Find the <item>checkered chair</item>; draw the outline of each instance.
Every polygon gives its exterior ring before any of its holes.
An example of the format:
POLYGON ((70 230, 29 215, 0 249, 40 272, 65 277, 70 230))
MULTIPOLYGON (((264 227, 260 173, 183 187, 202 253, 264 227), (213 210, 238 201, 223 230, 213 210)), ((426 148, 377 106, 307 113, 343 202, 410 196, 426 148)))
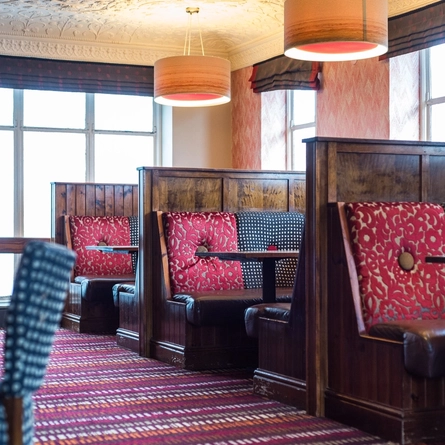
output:
POLYGON ((29 445, 33 444, 34 426, 32 394, 42 385, 55 332, 59 326, 62 312, 69 285, 71 271, 75 262, 75 253, 60 245, 37 241, 32 241, 25 246, 15 279, 13 293, 7 315, 4 354, 4 374, 0 386, 0 444, 18 444, 29 445))

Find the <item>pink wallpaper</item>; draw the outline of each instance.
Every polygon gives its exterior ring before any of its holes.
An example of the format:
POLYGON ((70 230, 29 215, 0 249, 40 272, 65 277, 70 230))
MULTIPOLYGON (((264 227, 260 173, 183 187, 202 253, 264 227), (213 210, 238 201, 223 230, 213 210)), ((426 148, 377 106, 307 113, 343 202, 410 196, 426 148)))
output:
POLYGON ((231 83, 232 111, 232 167, 236 169, 261 169, 261 95, 253 93, 250 87, 249 79, 252 71, 252 67, 248 67, 232 72, 231 83))
POLYGON ((322 84, 321 89, 317 95, 317 127, 316 132, 317 136, 380 139, 388 139, 390 135, 389 108, 389 63, 374 58, 350 62, 335 62, 323 63, 322 84))
MULTIPOLYGON (((417 53, 393 58, 388 61, 380 61, 376 58, 349 62, 324 63, 323 67, 321 88, 317 95, 317 136, 374 139, 390 139, 419 140, 419 59, 417 53)), ((256 94, 251 91, 249 79, 252 68, 245 68, 232 73, 232 167, 240 169, 286 169, 286 95, 284 91, 256 94)))
POLYGON ((390 138, 401 140, 420 140, 420 98, 419 83, 420 68, 419 53, 415 52, 390 59, 390 75, 391 79, 390 88, 390 138))

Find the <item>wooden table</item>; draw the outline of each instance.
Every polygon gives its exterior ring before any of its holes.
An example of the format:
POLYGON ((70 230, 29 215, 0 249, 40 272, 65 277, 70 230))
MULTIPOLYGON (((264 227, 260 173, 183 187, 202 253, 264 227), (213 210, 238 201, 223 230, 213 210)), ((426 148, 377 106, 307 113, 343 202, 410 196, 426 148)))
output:
POLYGON ((104 253, 117 253, 126 254, 138 252, 138 246, 130 245, 122 245, 118 246, 114 245, 97 245, 95 246, 86 246, 87 251, 88 250, 93 250, 100 251, 104 253))
POLYGON ((276 285, 275 262, 287 258, 298 258, 299 251, 295 250, 271 250, 269 251, 230 251, 222 252, 218 251, 204 252, 196 252, 195 255, 199 257, 216 257, 222 260, 230 261, 257 261, 262 262, 263 280, 263 301, 268 303, 276 301, 276 285))
POLYGON ((445 263, 445 256, 426 256, 425 258, 425 262, 428 263, 445 263))

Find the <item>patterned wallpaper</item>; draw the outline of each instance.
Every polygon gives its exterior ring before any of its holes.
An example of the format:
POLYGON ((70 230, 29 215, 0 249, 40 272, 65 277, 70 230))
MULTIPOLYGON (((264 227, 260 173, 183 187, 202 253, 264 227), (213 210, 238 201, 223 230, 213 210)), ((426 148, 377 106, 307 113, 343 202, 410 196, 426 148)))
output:
POLYGON ((231 82, 232 110, 232 167, 236 169, 261 169, 261 95, 253 93, 250 87, 249 79, 253 68, 249 67, 232 72, 231 82))
MULTIPOLYGON (((380 61, 376 58, 350 62, 323 63, 321 90, 317 93, 317 136, 376 139, 420 140, 419 105, 419 56, 415 53, 393 58, 388 61, 380 61)), ((232 123, 233 139, 232 152, 233 168, 248 169, 286 169, 286 95, 284 91, 279 91, 258 95, 251 92, 249 80, 251 69, 245 68, 232 73, 232 123)))
POLYGON ((322 86, 317 96, 317 136, 381 139, 388 139, 390 135, 389 106, 389 62, 379 62, 377 58, 368 59, 350 62, 332 62, 323 64, 322 86))
POLYGON ((249 80, 251 73, 251 67, 232 72, 232 168, 243 169, 286 170, 286 91, 275 91, 261 94, 253 93, 251 89, 249 80))

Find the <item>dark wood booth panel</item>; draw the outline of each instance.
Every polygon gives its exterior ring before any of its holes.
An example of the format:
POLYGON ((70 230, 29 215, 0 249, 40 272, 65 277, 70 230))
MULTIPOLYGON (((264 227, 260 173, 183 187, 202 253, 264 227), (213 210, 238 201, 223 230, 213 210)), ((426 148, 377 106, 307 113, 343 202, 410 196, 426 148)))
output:
POLYGON ((413 376, 406 372, 403 363, 403 352, 400 342, 388 342, 360 335, 351 295, 351 290, 335 203, 359 201, 414 201, 445 202, 445 143, 314 138, 307 141, 306 276, 306 306, 308 331, 307 352, 307 409, 310 414, 323 415, 402 444, 442 440, 445 434, 443 420, 445 413, 445 382, 443 378, 427 379, 413 376))
MULTIPOLYGON (((67 246, 67 240, 65 226, 65 215, 90 216, 138 216, 138 185, 132 184, 68 183, 57 182, 52 184, 51 199, 52 208, 51 225, 52 229, 51 234, 53 241, 67 246)), ((96 321, 103 314, 109 313, 113 318, 117 311, 114 305, 112 294, 110 290, 110 299, 106 303, 94 304, 85 303, 76 290, 68 296, 62 319, 62 326, 77 331, 82 331, 84 325, 86 330, 103 329, 96 321)), ((130 341, 133 345, 139 333, 132 331, 135 323, 131 319, 129 323, 130 329, 125 325, 129 311, 123 308, 122 313, 127 314, 124 318, 124 326, 121 326, 121 321, 117 321, 117 341, 125 346, 129 343, 126 338, 129 331, 131 335, 130 341)), ((134 318, 138 324, 138 313, 136 312, 134 318)), ((121 299, 122 305, 129 299, 121 299)), ((129 303, 133 312, 134 303, 129 303)), ((137 343, 134 348, 138 349, 137 343)))
POLYGON ((163 272, 156 212, 188 211, 192 212, 209 211, 225 211, 229 212, 250 211, 304 211, 305 203, 305 174, 288 172, 228 170, 173 168, 152 168, 144 167, 139 169, 140 201, 140 234, 142 242, 139 253, 139 279, 141 308, 141 355, 148 356, 182 367, 193 369, 214 368, 230 366, 241 366, 256 365, 258 352, 256 339, 248 338, 243 325, 235 328, 228 326, 194 326, 187 322, 183 304, 167 301, 167 292, 162 279, 163 272))
POLYGON ((290 303, 264 303, 252 306, 245 311, 245 324, 248 335, 254 337, 258 337, 258 346, 259 350, 258 365, 253 377, 253 390, 256 394, 295 406, 304 410, 306 406, 306 353, 305 344, 306 340, 305 305, 305 248, 303 239, 299 251, 299 260, 290 303))

